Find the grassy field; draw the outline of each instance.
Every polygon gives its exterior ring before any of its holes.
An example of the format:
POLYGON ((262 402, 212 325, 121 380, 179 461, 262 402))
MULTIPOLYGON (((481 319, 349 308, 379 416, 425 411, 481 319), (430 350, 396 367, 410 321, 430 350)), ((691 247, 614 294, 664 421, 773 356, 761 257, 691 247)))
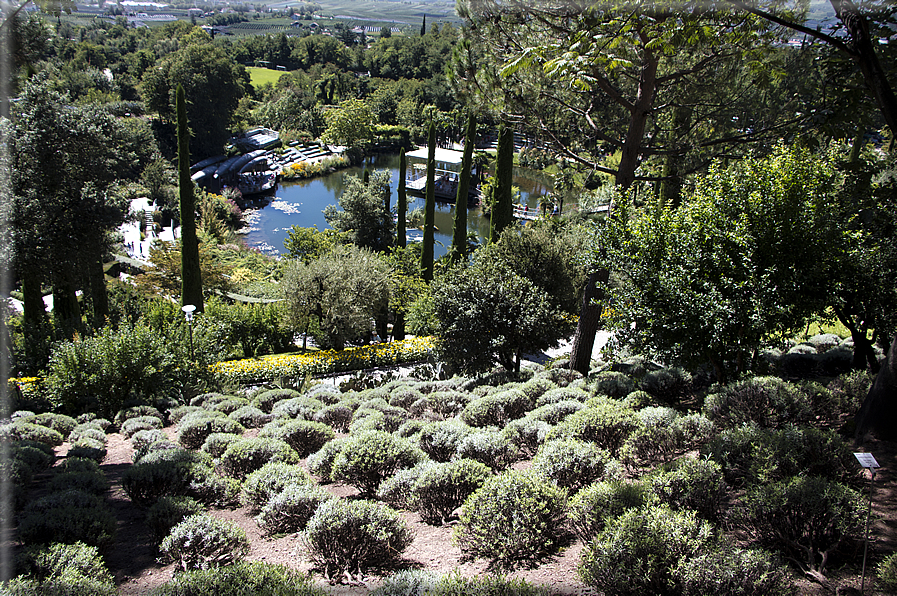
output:
POLYGON ((276 84, 279 79, 285 72, 266 68, 254 67, 247 67, 250 77, 251 84, 256 88, 266 83, 276 84))

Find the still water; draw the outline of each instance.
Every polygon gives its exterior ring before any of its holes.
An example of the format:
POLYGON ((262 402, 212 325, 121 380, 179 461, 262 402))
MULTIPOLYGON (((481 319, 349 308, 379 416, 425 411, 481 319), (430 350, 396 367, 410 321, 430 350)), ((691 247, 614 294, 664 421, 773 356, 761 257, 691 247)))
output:
MULTIPOLYGON (((377 155, 367 159, 364 165, 341 170, 329 175, 306 180, 278 184, 273 197, 258 203, 261 207, 251 211, 247 210, 244 240, 249 247, 257 248, 268 254, 277 255, 285 253, 284 242, 292 226, 315 227, 322 230, 330 227, 324 218, 323 211, 327 205, 337 204, 347 176, 363 176, 363 170, 388 170, 392 173, 391 204, 395 209, 399 176, 399 155, 377 155)), ((435 214, 436 244, 434 251, 437 258, 445 254, 450 246, 455 213, 453 204, 437 201, 435 214)), ((515 172, 514 184, 521 189, 521 203, 538 210, 539 198, 550 190, 546 182, 525 177, 515 172)), ((475 232, 482 241, 489 233, 489 218, 483 215, 480 207, 471 207, 468 213, 468 232, 475 232)), ((408 195, 408 212, 424 206, 424 198, 408 195)), ((422 238, 422 230, 408 229, 409 241, 422 238)))

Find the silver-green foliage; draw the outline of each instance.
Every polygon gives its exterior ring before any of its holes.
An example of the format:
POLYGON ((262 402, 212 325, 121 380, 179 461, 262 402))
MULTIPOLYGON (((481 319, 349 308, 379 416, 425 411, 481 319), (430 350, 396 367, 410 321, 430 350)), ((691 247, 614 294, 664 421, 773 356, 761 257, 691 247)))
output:
POLYGON ((249 551, 249 542, 245 532, 234 523, 201 513, 189 516, 172 528, 160 546, 160 551, 166 559, 175 564, 177 569, 185 571, 193 569, 206 569, 223 566, 242 559, 249 551))
POLYGON ((417 508, 423 520, 429 523, 443 524, 451 515, 453 511, 462 505, 469 495, 481 487, 491 475, 491 470, 482 463, 467 459, 459 459, 454 461, 430 466, 420 474, 412 488, 417 508))
POLYGON ((400 469, 412 467, 427 457, 418 447, 407 440, 383 431, 362 431, 356 436, 350 436, 333 462, 331 473, 332 479, 341 480, 358 488, 362 494, 373 496, 382 481, 400 469))
POLYGON ((569 438, 546 441, 539 449, 532 462, 532 471, 551 480, 561 487, 573 491, 577 490, 603 477, 607 466, 611 461, 611 456, 606 450, 596 447, 594 443, 569 438))
POLYGON ((593 483, 580 490, 569 500, 567 514, 573 531, 585 542, 590 541, 602 531, 608 521, 620 515, 629 509, 639 508, 652 503, 656 500, 647 485, 641 482, 627 482, 617 479, 593 483))
POLYGON ((248 475, 244 481, 241 496, 241 503, 254 511, 260 510, 269 500, 273 496, 291 486, 308 485, 313 481, 306 471, 298 465, 281 462, 270 462, 248 475))
POLYGON ((261 510, 256 520, 263 532, 269 535, 280 533, 301 531, 305 529, 306 525, 320 505, 334 497, 318 486, 309 484, 291 484, 271 496, 261 510))

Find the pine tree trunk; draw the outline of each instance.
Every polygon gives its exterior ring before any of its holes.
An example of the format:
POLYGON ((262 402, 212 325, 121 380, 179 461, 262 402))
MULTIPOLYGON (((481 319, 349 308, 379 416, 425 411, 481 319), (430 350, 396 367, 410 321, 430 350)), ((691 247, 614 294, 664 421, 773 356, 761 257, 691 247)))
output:
POLYGON ((176 94, 178 150, 179 192, 181 223, 182 295, 182 305, 193 304, 198 312, 204 311, 201 274, 195 223, 195 203, 193 191, 193 182, 190 176, 189 131, 187 124, 185 96, 183 88, 179 84, 176 94))
POLYGON ((421 267, 424 281, 432 282, 434 270, 435 217, 435 126, 432 121, 429 126, 428 143, 427 178, 423 242, 421 258, 421 267))
POLYGON ((476 128, 476 116, 471 112, 468 119, 468 125, 460 175, 456 198, 454 226, 452 244, 452 262, 462 261, 466 258, 467 242, 468 203, 471 174, 473 147, 475 142, 476 128))
POLYGON ((609 271, 605 268, 600 268, 591 273, 586 284, 579 321, 574 338, 570 367, 586 376, 591 366, 591 357, 597 332, 600 326, 600 322, 603 306, 604 291, 603 286, 609 279, 609 271))
POLYGON ((513 128, 502 126, 499 135, 496 160, 495 203, 492 208, 490 227, 490 242, 496 242, 504 229, 511 225, 513 218, 512 189, 513 175, 513 162, 514 144, 513 128))

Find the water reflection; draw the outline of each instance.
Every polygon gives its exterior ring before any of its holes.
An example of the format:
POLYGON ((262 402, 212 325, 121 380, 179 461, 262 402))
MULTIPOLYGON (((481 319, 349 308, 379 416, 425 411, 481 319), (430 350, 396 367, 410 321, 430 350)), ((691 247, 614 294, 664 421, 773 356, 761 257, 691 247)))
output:
MULTIPOLYGON (((285 253, 284 243, 292 226, 309 227, 315 226, 319 229, 325 229, 329 227, 323 216, 325 206, 338 203, 338 198, 344 189, 347 176, 363 176, 364 169, 373 170, 387 169, 392 173, 391 194, 391 204, 394 209, 397 199, 399 155, 378 155, 368 158, 363 166, 348 168, 329 175, 311 179, 279 184, 273 196, 259 203, 256 208, 246 216, 248 232, 243 236, 246 244, 269 254, 278 255, 285 253)), ((437 258, 445 254, 450 246, 454 221, 454 205, 437 201, 435 217, 435 254, 437 258)), ((521 202, 533 209, 538 209, 539 198, 549 190, 548 181, 523 176, 515 169, 515 185, 521 188, 521 202)), ((482 241, 489 234, 489 218, 483 215, 479 206, 468 210, 468 232, 475 232, 482 241)), ((408 211, 424 207, 424 199, 408 195, 408 211)), ((422 239, 422 230, 408 229, 409 240, 422 239)))

